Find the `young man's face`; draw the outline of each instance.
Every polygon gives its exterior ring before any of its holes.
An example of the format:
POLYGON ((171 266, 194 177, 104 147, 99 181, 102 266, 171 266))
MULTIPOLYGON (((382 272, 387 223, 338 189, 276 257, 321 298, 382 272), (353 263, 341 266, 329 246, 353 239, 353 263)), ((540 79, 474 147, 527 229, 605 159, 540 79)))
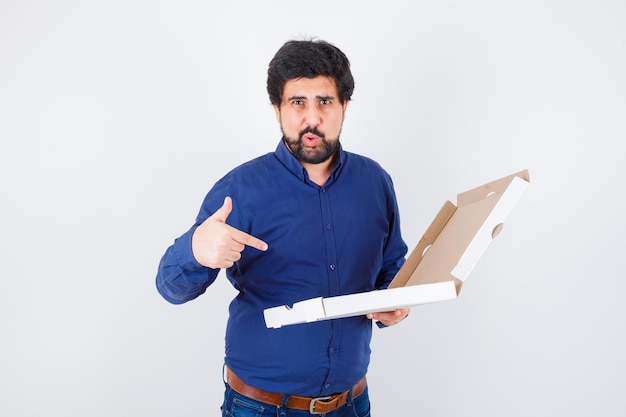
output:
POLYGON ((314 78, 301 78, 289 80, 285 83, 280 107, 274 105, 277 119, 280 124, 287 146, 297 159, 304 163, 317 164, 327 161, 335 154, 339 147, 339 138, 348 102, 340 103, 335 83, 332 78, 325 76, 318 76, 314 78))

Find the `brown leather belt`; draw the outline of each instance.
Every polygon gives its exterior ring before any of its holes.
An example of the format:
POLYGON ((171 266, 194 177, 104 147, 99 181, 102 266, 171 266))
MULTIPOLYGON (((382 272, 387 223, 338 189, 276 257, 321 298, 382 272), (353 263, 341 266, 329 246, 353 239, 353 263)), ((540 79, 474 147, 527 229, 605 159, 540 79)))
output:
MULTIPOLYGON (((326 397, 319 397, 315 398, 290 395, 286 404, 287 408, 309 411, 312 414, 324 414, 335 410, 347 404, 349 397, 350 391, 346 391, 341 393, 326 397)), ((254 400, 269 404, 276 406, 281 406, 283 402, 284 394, 268 392, 248 385, 233 373, 230 368, 226 367, 226 380, 230 387, 238 393, 254 400)), ((355 384, 352 390, 352 397, 355 398, 364 392, 367 385, 366 377, 364 377, 355 384)))

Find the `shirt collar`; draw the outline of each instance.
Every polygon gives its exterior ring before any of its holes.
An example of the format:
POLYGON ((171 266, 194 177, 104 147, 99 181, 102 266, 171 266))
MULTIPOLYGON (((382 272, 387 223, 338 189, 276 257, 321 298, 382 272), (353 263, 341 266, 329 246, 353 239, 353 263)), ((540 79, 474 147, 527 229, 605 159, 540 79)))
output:
MULTIPOLYGON (((286 146, 283 139, 281 139, 276 149, 275 154, 276 158, 291 172, 304 182, 309 182, 308 176, 304 167, 293 155, 286 146)), ((334 168, 329 177, 328 186, 332 181, 336 180, 344 164, 346 157, 346 155, 340 143, 339 148, 339 157, 334 168)))

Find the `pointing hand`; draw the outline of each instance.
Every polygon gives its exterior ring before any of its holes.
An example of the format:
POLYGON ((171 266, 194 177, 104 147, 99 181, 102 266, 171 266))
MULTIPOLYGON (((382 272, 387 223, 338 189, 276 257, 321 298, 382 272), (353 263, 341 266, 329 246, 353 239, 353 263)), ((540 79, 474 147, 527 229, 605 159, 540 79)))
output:
POLYGON ((228 268, 241 258, 241 253, 247 245, 262 251, 267 250, 268 246, 265 242, 225 223, 232 210, 232 198, 226 197, 221 208, 197 227, 192 236, 192 252, 197 261, 202 265, 211 268, 228 268))

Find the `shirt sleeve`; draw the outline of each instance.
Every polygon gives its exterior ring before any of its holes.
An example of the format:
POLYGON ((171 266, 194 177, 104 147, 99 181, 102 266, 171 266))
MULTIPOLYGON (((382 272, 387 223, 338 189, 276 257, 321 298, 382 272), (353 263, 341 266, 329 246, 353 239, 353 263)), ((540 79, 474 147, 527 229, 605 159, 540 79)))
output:
POLYGON ((205 292, 207 287, 214 282, 220 270, 205 267, 199 264, 193 255, 191 248, 191 238, 196 226, 193 228, 175 240, 174 244, 167 249, 160 261, 156 278, 156 286, 158 291, 163 298, 169 302, 175 304, 181 304, 196 298, 205 292))
POLYGON ((408 248, 401 235, 400 221, 399 214, 399 210, 393 184, 390 177, 388 177, 388 191, 389 197, 388 201, 389 207, 389 236, 386 244, 384 248, 383 259, 383 263, 376 282, 376 289, 386 289, 404 263, 408 248))

